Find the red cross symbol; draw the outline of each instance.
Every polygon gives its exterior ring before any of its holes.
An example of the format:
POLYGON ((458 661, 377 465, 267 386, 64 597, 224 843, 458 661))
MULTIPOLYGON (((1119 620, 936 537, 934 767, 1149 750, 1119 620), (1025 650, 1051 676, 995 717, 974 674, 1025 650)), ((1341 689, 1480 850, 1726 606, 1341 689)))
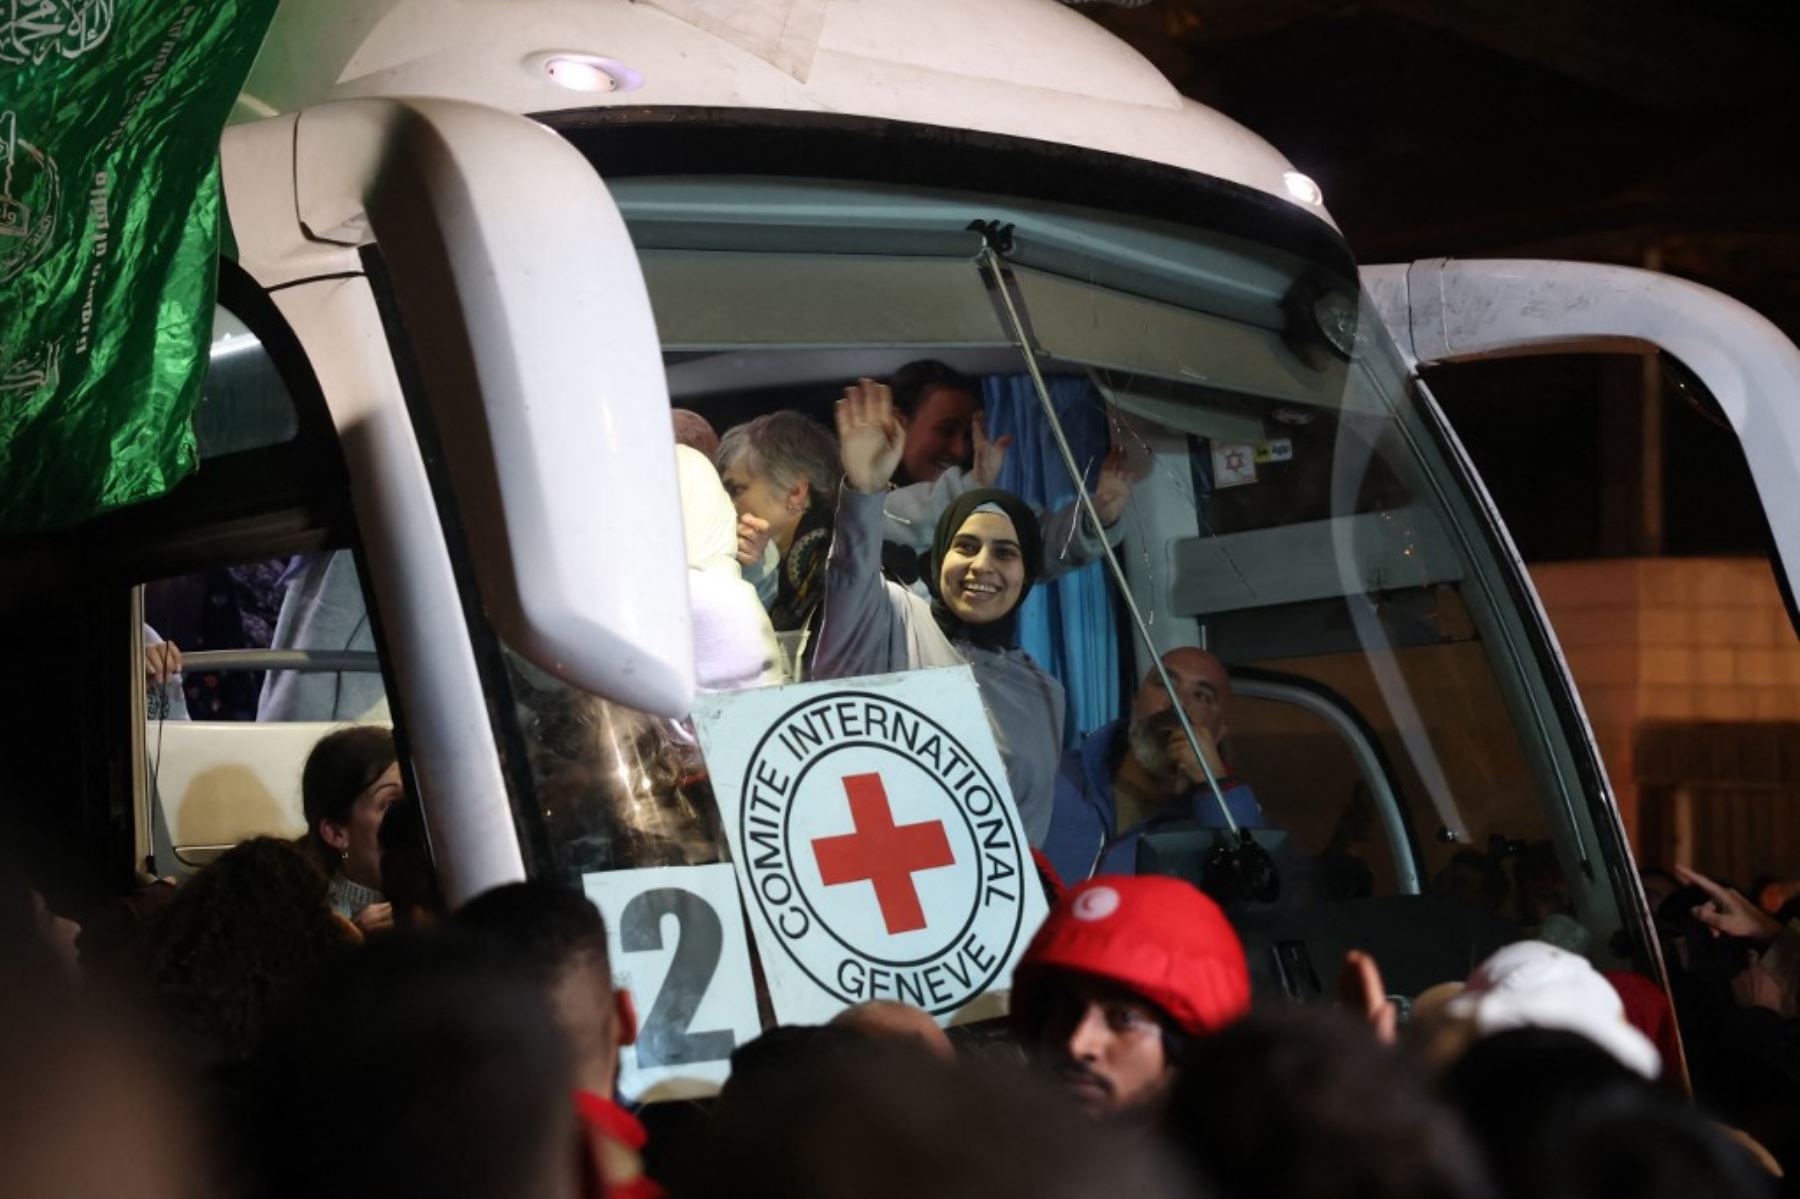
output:
POLYGON ((912 875, 922 871, 956 864, 942 821, 932 821, 897 826, 879 774, 870 773, 844 777, 854 829, 854 833, 814 839, 812 844, 824 884, 828 886, 871 880, 889 935, 925 928, 926 921, 912 875))

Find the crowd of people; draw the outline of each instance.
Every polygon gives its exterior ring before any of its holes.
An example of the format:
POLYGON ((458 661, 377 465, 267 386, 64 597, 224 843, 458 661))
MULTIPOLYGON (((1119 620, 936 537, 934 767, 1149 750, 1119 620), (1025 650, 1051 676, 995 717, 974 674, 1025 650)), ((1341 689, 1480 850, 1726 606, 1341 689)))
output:
MULTIPOLYGON (((632 995, 616 984, 602 915, 578 888, 547 880, 506 884, 449 911, 435 886, 418 803, 406 795, 393 734, 368 724, 339 728, 316 744, 302 772, 303 838, 253 838, 226 851, 179 886, 151 883, 79 929, 51 913, 22 870, 0 871, 1 1067, 9 1084, 0 1117, 0 1195, 455 1196, 1215 1196, 1221 1199, 1477 1199, 1775 1195, 1800 1175, 1800 1064, 1791 1059, 1800 979, 1800 902, 1774 884, 1745 894, 1689 871, 1647 877, 1677 1004, 1647 975, 1599 972, 1584 955, 1546 940, 1517 940, 1421 995, 1391 996, 1373 955, 1348 953, 1333 1004, 1254 996, 1246 949, 1225 910, 1191 881, 1138 871, 1140 841, 1165 823, 1263 825, 1257 796, 1224 759, 1232 681, 1220 660, 1196 647, 1168 652, 1118 720, 1065 747, 1062 686, 1018 647, 1018 608, 1036 582, 1099 555, 1132 491, 1119 460, 1103 463, 1093 491, 1100 529, 1072 506, 1044 513, 994 485, 1009 444, 984 436, 975 384, 935 361, 846 388, 832 429, 783 411, 716 433, 693 412, 676 416, 702 685, 718 688, 969 664, 1051 907, 1010 974, 1005 1018, 946 1029, 942 1017, 887 999, 851 1006, 826 1025, 776 1025, 735 1048, 717 1098, 632 1109, 619 1096, 621 1057, 640 1032, 632 995)), ((178 648, 154 646, 145 668, 159 685, 181 668, 178 648)))
MULTIPOLYGON (((1763 1196, 1780 1192, 1786 1148, 1772 1123, 1751 1131, 1683 1091, 1678 1049, 1587 959, 1539 941, 1516 942, 1417 1002, 1403 1022, 1367 955, 1350 955, 1336 1005, 1254 1001, 1244 947, 1222 909, 1187 881, 1150 875, 1100 875, 1061 893, 1010 975, 1010 1013, 998 1027, 943 1028, 928 1013, 885 999, 847 1009, 827 1025, 774 1027, 731 1052, 731 1074, 716 1099, 631 1110, 618 1097, 621 1053, 639 1036, 632 996, 615 984, 602 915, 579 890, 543 880, 499 886, 458 908, 393 906, 388 920, 346 917, 331 884, 346 860, 329 839, 256 839, 229 850, 139 919, 135 936, 79 943, 11 873, 0 932, 6 978, 0 1056, 10 1087, 0 1118, 0 1192, 8 1195, 429 1196, 1030 1196, 1124 1194, 1250 1199, 1763 1196)), ((1725 937, 1768 938, 1774 958, 1792 932, 1730 889, 1690 874, 1702 896, 1687 915, 1725 937)))

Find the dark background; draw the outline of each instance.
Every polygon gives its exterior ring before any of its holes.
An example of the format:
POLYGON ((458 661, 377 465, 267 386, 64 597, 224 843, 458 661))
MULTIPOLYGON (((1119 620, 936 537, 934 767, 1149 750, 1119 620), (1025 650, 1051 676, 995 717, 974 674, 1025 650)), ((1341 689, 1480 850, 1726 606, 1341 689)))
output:
MULTIPOLYGON (((1702 283, 1747 303, 1800 341, 1800 4, 1785 0, 1360 0, 1158 0, 1136 8, 1084 5, 1082 11, 1146 54, 1183 92, 1256 130, 1322 186, 1328 207, 1364 264, 1436 257, 1548 257, 1645 266, 1702 283)), ((1427 377, 1475 459, 1527 559, 1764 552, 1766 534, 1735 438, 1654 377, 1646 384, 1641 359, 1614 357, 1451 366, 1427 377)))

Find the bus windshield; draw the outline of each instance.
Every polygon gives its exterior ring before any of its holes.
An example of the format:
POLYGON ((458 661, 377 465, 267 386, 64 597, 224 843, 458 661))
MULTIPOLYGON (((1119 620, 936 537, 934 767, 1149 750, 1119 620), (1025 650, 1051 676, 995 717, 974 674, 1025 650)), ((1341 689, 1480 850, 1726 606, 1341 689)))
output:
MULTIPOLYGON (((1625 860, 1583 733, 1512 558, 1428 398, 1416 390, 1351 278, 1237 237, 1108 214, 977 196, 796 181, 628 179, 614 189, 638 245, 663 344, 672 399, 724 437, 714 458, 735 507, 773 529, 742 576, 759 588, 781 651, 765 666, 702 686, 755 689, 884 659, 843 650, 818 597, 848 538, 879 542, 880 594, 965 634, 1025 831, 1067 884, 1097 872, 1162 871, 1202 879, 1205 856, 1230 826, 1248 828, 1276 863, 1279 896, 1226 895, 1261 989, 1307 999, 1327 988, 1345 948, 1373 949, 1400 995, 1457 977, 1498 944, 1533 935, 1588 955, 1605 969, 1634 964, 1615 882, 1625 860), (946 593, 940 515, 968 490, 992 481, 1035 513, 1043 556, 1007 631, 1059 697, 1023 712, 981 672, 984 643, 946 593), (832 423, 847 386, 885 381, 905 415, 905 447, 884 498, 866 499, 844 477, 832 423), (1051 408, 1105 528, 1091 527, 1045 408, 1051 408), (1182 729, 1154 663, 1163 660, 1194 735, 1182 729), (1003 245, 1004 283, 982 267, 983 246, 1003 245), (1123 591, 1102 561, 1109 547, 1123 571, 1123 591)), ((539 869, 571 876, 728 860, 705 753, 690 723, 653 718, 567 687, 511 653, 507 704, 532 788, 521 814, 539 869)), ((596 547, 630 570, 631 546, 596 547)), ((903 667, 947 664, 923 651, 903 667)))

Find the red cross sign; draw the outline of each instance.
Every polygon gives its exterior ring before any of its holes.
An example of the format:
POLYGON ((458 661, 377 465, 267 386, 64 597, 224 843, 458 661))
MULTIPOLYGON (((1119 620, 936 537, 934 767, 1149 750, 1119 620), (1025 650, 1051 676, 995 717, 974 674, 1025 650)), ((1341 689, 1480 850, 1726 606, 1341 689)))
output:
POLYGON ((942 821, 929 821, 897 826, 879 774, 867 773, 843 777, 855 832, 816 839, 812 843, 823 883, 828 886, 861 881, 871 881, 889 935, 925 928, 927 922, 911 875, 922 871, 956 864, 942 821))

